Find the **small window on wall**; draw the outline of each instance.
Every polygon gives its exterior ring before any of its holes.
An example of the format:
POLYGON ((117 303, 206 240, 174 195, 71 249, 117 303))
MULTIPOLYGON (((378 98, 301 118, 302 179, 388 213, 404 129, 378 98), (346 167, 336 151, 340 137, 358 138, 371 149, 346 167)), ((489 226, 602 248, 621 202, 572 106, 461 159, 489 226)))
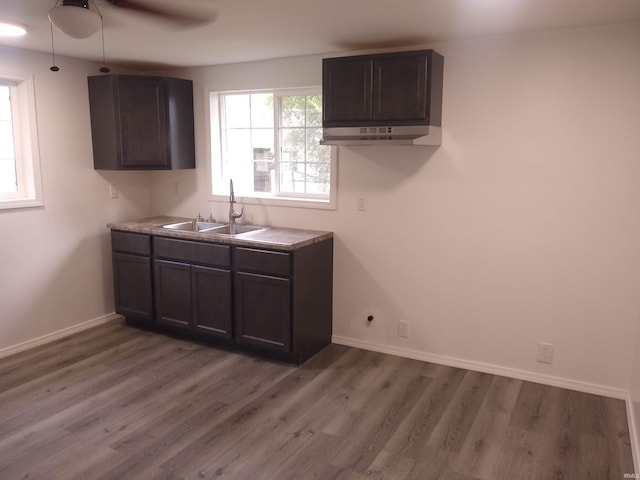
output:
POLYGON ((22 80, 15 80, 0 77, 0 209, 33 207, 43 205, 36 123, 35 118, 35 101, 33 83, 32 79, 22 80))
POLYGON ((318 90, 298 91, 240 92, 239 93, 211 94, 212 153, 212 196, 229 196, 229 180, 233 179, 236 196, 241 197, 243 202, 323 208, 335 208, 336 162, 335 147, 319 145, 322 134, 322 97, 318 90))

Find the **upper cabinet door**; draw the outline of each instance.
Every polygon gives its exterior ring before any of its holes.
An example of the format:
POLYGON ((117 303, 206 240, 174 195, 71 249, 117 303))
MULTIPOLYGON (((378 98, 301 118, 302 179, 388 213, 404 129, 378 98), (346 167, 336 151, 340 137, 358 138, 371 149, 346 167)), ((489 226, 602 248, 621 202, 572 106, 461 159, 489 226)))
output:
POLYGON ((373 83, 373 104, 372 119, 381 121, 396 120, 417 120, 422 121, 427 120, 427 58, 423 55, 384 57, 373 61, 374 78, 373 83))
POLYGON ((168 132, 165 89, 162 78, 157 77, 123 77, 117 84, 117 104, 120 123, 120 130, 122 153, 122 167, 127 168, 148 168, 155 167, 161 169, 169 169, 168 132))
POLYGON ((371 118, 372 72, 372 62, 368 60, 345 61, 341 58, 323 60, 323 116, 325 122, 335 122, 355 120, 365 121, 371 118))
POLYGON ((165 77, 122 75, 101 75, 88 77, 94 163, 95 169, 116 170, 158 170, 195 168, 193 101, 192 81, 165 77))

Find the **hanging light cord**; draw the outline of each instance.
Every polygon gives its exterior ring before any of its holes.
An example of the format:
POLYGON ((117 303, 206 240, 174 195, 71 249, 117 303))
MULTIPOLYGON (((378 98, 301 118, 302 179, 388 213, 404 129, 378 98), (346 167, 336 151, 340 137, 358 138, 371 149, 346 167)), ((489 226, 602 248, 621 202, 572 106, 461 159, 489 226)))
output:
POLYGON ((54 40, 53 25, 50 21, 51 40, 51 44, 52 54, 53 65, 50 68, 51 71, 56 72, 60 70, 58 66, 56 64, 55 53, 54 40))
POLYGON ((101 73, 109 73, 110 69, 106 65, 105 45, 104 34, 104 24, 103 17, 95 1, 94 0, 90 0, 98 14, 100 18, 101 39, 102 43, 102 60, 103 66, 99 68, 101 73))
MULTIPOLYGON (((51 44, 52 56, 53 64, 50 68, 51 71, 56 72, 60 70, 58 66, 56 65, 55 56, 54 37, 53 28, 53 24, 50 19, 49 21, 50 25, 51 40, 51 44)), ((53 7, 54 5, 54 7, 58 5, 58 0, 55 0, 53 7)))

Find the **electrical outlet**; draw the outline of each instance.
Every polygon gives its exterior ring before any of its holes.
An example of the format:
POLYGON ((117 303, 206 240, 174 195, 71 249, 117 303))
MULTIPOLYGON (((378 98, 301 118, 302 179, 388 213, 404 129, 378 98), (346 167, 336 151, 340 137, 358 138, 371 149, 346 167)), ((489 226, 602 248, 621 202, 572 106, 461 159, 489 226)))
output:
POLYGON ((358 197, 357 202, 357 209, 360 211, 366 211, 368 206, 367 203, 368 205, 367 199, 363 197, 358 197))
POLYGON ((117 186, 113 184, 109 184, 109 198, 112 199, 117 199, 119 196, 119 192, 117 186))
POLYGON ((398 321, 398 335, 399 337, 408 338, 409 334, 409 323, 405 321, 398 321))
POLYGON ((537 361, 541 363, 552 364, 553 360, 553 353, 554 345, 549 343, 539 342, 537 348, 537 361))

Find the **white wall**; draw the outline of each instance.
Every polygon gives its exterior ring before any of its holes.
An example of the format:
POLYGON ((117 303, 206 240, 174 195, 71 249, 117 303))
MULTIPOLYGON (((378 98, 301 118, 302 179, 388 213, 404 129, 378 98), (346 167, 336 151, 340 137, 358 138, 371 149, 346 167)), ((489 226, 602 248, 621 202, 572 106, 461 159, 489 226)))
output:
POLYGON ((16 350, 22 343, 111 314, 114 310, 108 222, 145 216, 150 208, 149 174, 144 172, 97 172, 93 168, 87 85, 87 76, 98 74, 98 67, 90 63, 59 57, 56 62, 62 69, 56 73, 49 71, 51 57, 24 50, 0 47, 0 76, 34 77, 45 207, 16 210, 0 210, 0 354, 16 350), (109 200, 109 182, 118 184, 121 196, 116 200, 109 200))
MULTIPOLYGON (((640 189, 637 182, 640 177, 640 29, 638 24, 544 32, 521 35, 464 40, 431 45, 445 56, 444 139, 442 147, 340 148, 337 211, 247 206, 247 218, 256 223, 331 230, 335 232, 334 334, 338 340, 453 362, 474 362, 522 375, 553 377, 617 394, 629 389, 636 322, 640 311, 640 189), (543 365, 535 361, 538 340, 555 344, 554 365, 543 365), (398 319, 410 322, 410 338, 404 340, 396 335, 398 319), (368 198, 368 212, 356 211, 357 196, 368 198), (366 315, 374 314, 374 322, 367 326, 366 315)), ((199 212, 223 217, 228 205, 208 202, 205 91, 318 85, 322 82, 320 56, 194 69, 190 74, 196 81, 197 171, 154 173, 152 195, 153 212, 192 216, 199 212), (180 194, 174 194, 173 183, 180 182, 180 194)))
MULTIPOLYGON (((334 333, 340 340, 450 361, 466 361, 614 389, 639 391, 640 377, 632 369, 640 302, 637 290, 640 280, 640 190, 637 186, 640 170, 640 92, 640 28, 635 24, 446 42, 432 46, 445 56, 444 143, 442 147, 340 148, 337 211, 247 206, 247 218, 252 222, 335 231, 334 333), (535 363, 535 347, 538 340, 555 343, 554 365, 535 363), (410 339, 395 335, 398 319, 410 321, 410 339), (368 198, 368 212, 356 211, 357 196, 368 198), (373 325, 367 325, 366 315, 375 314, 373 325)), ((61 58, 62 71, 52 74, 48 55, 0 47, 0 73, 35 76, 45 208, 0 211, 0 293, 0 350, 113 312, 107 222, 155 214, 194 215, 198 212, 224 217, 228 204, 208 202, 206 91, 320 85, 320 56, 202 68, 183 73, 195 78, 197 170, 182 172, 95 172, 92 163, 86 76, 97 73, 95 64, 61 58), (109 200, 108 183, 118 184, 120 199, 109 200)))

